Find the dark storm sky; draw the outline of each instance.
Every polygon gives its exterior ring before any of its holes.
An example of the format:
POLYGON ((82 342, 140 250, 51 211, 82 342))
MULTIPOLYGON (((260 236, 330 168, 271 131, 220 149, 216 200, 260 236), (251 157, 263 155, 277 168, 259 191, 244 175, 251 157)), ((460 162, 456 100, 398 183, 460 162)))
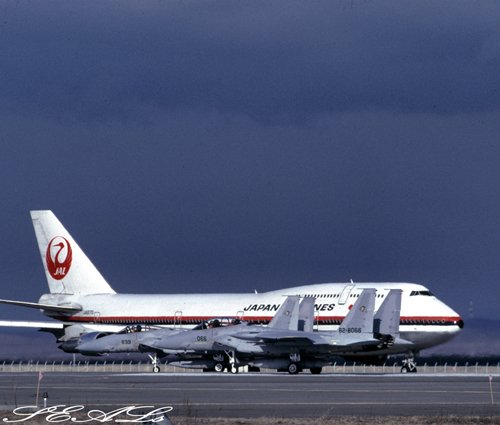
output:
MULTIPOLYGON (((117 291, 154 293, 263 291, 306 283, 360 281, 402 281, 423 283, 466 318, 472 300, 475 316, 500 319, 500 190, 500 3, 481 1, 185 1, 3 1, 0 6, 0 297, 35 301, 47 288, 29 217, 29 209, 52 209, 117 291)), ((42 319, 40 313, 1 305, 0 319, 42 319)))

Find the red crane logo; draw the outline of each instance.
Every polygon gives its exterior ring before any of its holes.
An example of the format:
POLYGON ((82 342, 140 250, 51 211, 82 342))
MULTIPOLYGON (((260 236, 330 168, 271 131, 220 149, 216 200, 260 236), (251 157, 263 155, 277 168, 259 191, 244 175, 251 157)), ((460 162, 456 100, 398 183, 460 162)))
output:
POLYGON ((60 280, 64 279, 69 271, 72 261, 72 249, 67 239, 60 236, 56 236, 49 242, 46 253, 46 260, 47 268, 53 279, 60 280))

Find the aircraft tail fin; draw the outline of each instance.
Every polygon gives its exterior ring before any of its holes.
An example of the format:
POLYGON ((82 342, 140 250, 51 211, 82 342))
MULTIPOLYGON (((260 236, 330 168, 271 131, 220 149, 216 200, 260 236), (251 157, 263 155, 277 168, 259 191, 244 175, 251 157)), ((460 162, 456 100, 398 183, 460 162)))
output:
POLYGON ((81 249, 50 209, 40 211, 31 211, 31 216, 50 292, 57 294, 99 294, 106 293, 111 294, 115 292, 81 249))
POLYGON ((315 297, 305 297, 301 302, 299 308, 298 331, 313 332, 314 322, 314 315, 315 297))
POLYGON ((364 289, 344 319, 339 327, 339 333, 350 333, 357 334, 364 333, 373 334, 374 318, 374 311, 376 290, 371 288, 364 289))
POLYGON ((300 298, 297 296, 288 296, 282 304, 278 310, 273 318, 268 325, 269 328, 272 328, 286 330, 297 330, 299 317, 299 306, 300 298))
POLYGON ((374 316, 374 332, 383 335, 391 335, 395 337, 399 335, 400 316, 401 304, 402 290, 398 289, 391 289, 374 316))

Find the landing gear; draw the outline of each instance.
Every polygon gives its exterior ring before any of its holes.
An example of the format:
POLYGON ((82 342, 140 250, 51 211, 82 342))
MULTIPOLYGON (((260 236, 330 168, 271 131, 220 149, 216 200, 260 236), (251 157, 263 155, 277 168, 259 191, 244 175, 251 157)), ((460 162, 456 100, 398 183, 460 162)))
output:
POLYGON ((230 372, 234 374, 238 373, 238 369, 236 365, 237 361, 234 350, 227 350, 225 352, 229 360, 229 368, 230 372))
POLYGON ((288 370, 289 374, 297 374, 300 370, 300 369, 297 363, 301 361, 301 357, 299 353, 291 353, 289 356, 290 361, 291 361, 289 365, 288 366, 288 370))
POLYGON ((417 373, 417 368, 413 353, 410 353, 402 362, 403 364, 401 368, 401 373, 417 373))
POLYGON ((299 372, 299 368, 296 363, 293 363, 293 362, 288 365, 288 373, 291 374, 297 374, 299 372))
POLYGON ((322 367, 314 367, 310 368, 311 375, 312 374, 321 374, 322 370, 322 367))
POLYGON ((401 373, 417 373, 417 368, 415 363, 413 362, 409 362, 405 364, 401 367, 401 373))
POLYGON ((227 367, 227 362, 225 357, 223 353, 217 353, 213 355, 213 360, 216 362, 214 366, 214 370, 219 373, 224 371, 227 367))
POLYGON ((150 357, 152 364, 153 368, 153 372, 155 373, 159 373, 160 371, 159 361, 156 355, 156 353, 154 356, 148 355, 150 357))

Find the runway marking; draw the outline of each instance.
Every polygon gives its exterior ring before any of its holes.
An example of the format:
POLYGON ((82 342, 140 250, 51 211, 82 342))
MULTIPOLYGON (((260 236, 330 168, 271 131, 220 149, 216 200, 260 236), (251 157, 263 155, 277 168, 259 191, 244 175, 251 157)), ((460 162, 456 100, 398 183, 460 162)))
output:
MULTIPOLYGON (((238 374, 209 372, 205 373, 175 372, 163 372, 159 373, 147 372, 140 373, 132 372, 119 372, 115 373, 105 372, 61 372, 43 371, 46 377, 64 375, 70 377, 85 377, 89 379, 95 376, 108 377, 149 377, 156 378, 179 377, 192 377, 198 379, 205 379, 216 377, 231 379, 235 379, 267 377, 273 377, 283 379, 305 380, 310 379, 353 378, 382 378, 387 379, 391 378, 404 379, 409 381, 421 378, 475 378, 483 378, 487 379, 490 375, 494 377, 500 378, 500 372, 476 373, 422 373, 412 374, 390 373, 323 373, 319 375, 313 375, 306 373, 294 375, 286 373, 236 373, 238 374)), ((13 377, 16 376, 37 375, 38 372, 19 372, 3 371, 0 375, 13 377)))
MULTIPOLYGON (((287 373, 264 373, 260 372, 240 373, 233 374, 224 372, 225 373, 209 372, 201 373, 179 372, 162 372, 158 373, 148 372, 138 373, 134 372, 130 373, 126 372, 111 373, 105 372, 99 372, 95 373, 109 376, 123 376, 127 377, 136 376, 161 377, 173 376, 176 377, 186 377, 190 376, 195 377, 227 377, 231 379, 236 379, 246 377, 281 377, 285 379, 307 378, 320 379, 335 377, 384 378, 401 378, 410 379, 444 377, 448 378, 459 377, 481 377, 488 378, 490 375, 500 377, 500 372, 482 373, 418 373, 414 374, 394 373, 325 373, 314 375, 307 373, 301 373, 294 375, 287 373)), ((72 375, 79 375, 86 372, 79 372, 77 373, 72 373, 72 375)), ((46 372, 49 373, 59 373, 57 372, 46 372)))
MULTIPOLYGON (((233 392, 237 391, 242 392, 262 392, 264 388, 228 388, 224 386, 218 387, 189 388, 187 387, 157 387, 151 388, 139 386, 129 387, 125 388, 117 386, 110 387, 100 386, 87 386, 79 384, 78 391, 86 390, 113 391, 117 389, 135 392, 138 391, 184 391, 188 390, 191 392, 221 391, 219 392, 229 391, 233 392)), ((298 388, 272 388, 266 387, 264 391, 271 392, 284 392, 335 393, 373 393, 374 389, 348 389, 344 388, 334 389, 298 388)), ((489 389, 481 390, 418 390, 405 388, 405 393, 424 394, 432 393, 435 394, 489 394, 489 389)), ((390 394, 397 393, 401 393, 401 388, 397 389, 377 389, 377 393, 385 393, 390 394)), ((66 390, 75 390, 75 386, 59 386, 50 386, 51 389, 66 390)), ((24 386, 15 386, 16 389, 36 389, 36 385, 26 385, 24 386)), ((10 386, 0 385, 0 389, 14 389, 10 386)))

